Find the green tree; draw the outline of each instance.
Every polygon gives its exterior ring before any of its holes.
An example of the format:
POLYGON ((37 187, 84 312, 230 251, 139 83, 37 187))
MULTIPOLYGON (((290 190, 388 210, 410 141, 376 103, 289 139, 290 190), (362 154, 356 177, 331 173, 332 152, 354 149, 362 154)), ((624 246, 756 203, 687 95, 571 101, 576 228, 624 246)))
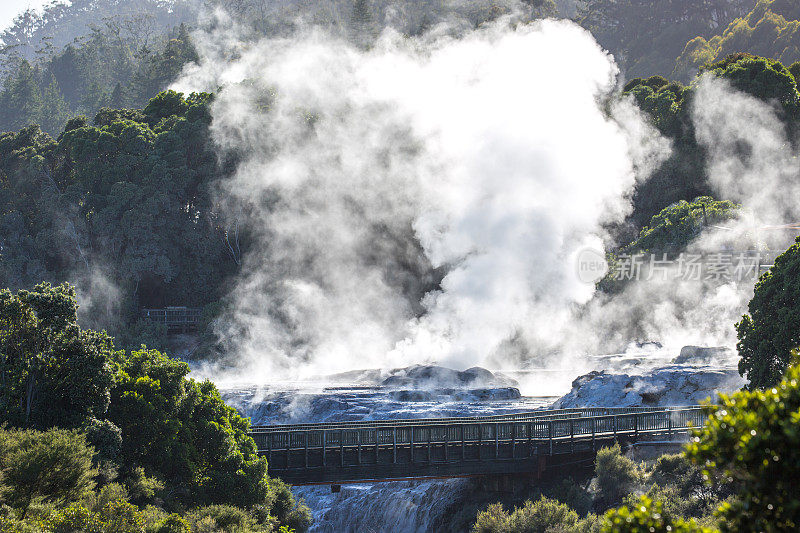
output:
POLYGON ((769 387, 779 382, 792 359, 791 351, 800 345, 800 252, 800 239, 776 260, 773 267, 761 277, 756 285, 753 297, 748 306, 749 314, 744 315, 736 327, 739 340, 737 346, 741 359, 739 363, 739 372, 748 378, 750 389, 769 387))
POLYGON ((84 436, 78 432, 54 429, 43 432, 32 430, 0 430, 0 497, 14 508, 19 509, 23 519, 31 504, 36 501, 65 504, 79 499, 93 488, 93 477, 96 472, 93 466, 94 450, 87 444, 84 436))
POLYGON ((113 389, 109 419, 122 430, 123 440, 122 449, 123 465, 142 465, 148 474, 160 476, 175 490, 179 490, 187 502, 201 504, 228 503, 244 507, 265 503, 270 492, 265 459, 257 455, 254 441, 247 434, 249 422, 224 403, 214 385, 209 382, 198 383, 185 377, 190 373, 187 364, 170 358, 156 351, 138 350, 119 361, 120 370, 113 389))
POLYGON ((796 531, 800 525, 800 500, 797 496, 797 481, 800 477, 800 456, 797 452, 800 444, 800 366, 790 367, 784 379, 768 390, 742 391, 729 396, 721 395, 719 405, 707 406, 708 422, 697 433, 685 452, 691 460, 704 468, 704 473, 709 479, 726 478, 737 484, 736 498, 724 504, 718 512, 723 520, 723 531, 796 531))
POLYGON ((111 340, 106 334, 82 329, 77 325, 77 302, 74 288, 66 284, 54 286, 43 282, 31 291, 22 290, 15 294, 6 289, 0 291, 0 381, 3 385, 0 391, 0 419, 16 426, 47 428, 54 426, 77 427, 94 418, 103 418, 109 403, 109 395, 113 374, 109 361, 112 348, 111 340))

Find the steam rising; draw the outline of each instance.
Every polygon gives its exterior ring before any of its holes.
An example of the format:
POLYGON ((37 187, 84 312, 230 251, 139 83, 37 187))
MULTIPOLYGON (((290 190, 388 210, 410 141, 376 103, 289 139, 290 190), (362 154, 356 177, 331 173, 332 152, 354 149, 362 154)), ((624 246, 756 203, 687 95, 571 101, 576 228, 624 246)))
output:
MULTIPOLYGON (((222 151, 239 161, 233 177, 219 184, 219 200, 245 231, 251 245, 218 332, 237 359, 231 362, 245 380, 262 381, 280 377, 305 377, 362 368, 384 368, 434 361, 453 367, 517 368, 531 362, 576 370, 588 366, 582 356, 639 339, 731 344, 732 320, 740 314, 753 288, 728 285, 707 290, 671 282, 635 283, 617 298, 596 297, 594 287, 575 276, 575 255, 588 247, 601 251, 608 239, 603 227, 623 220, 630 209, 630 192, 669 152, 668 143, 646 124, 632 104, 616 97, 618 72, 614 63, 587 32, 567 22, 547 21, 521 26, 509 17, 467 32, 439 26, 419 37, 407 38, 388 28, 366 49, 318 28, 307 28, 290 37, 247 42, 234 23, 219 14, 213 31, 199 36, 202 60, 175 87, 181 90, 215 90, 213 134, 222 151)), ((756 179, 780 158, 786 144, 769 120, 769 110, 741 101, 757 117, 760 138, 745 169, 731 164, 730 143, 748 130, 729 120, 714 86, 702 85, 697 101, 708 98, 697 118, 699 138, 713 151, 710 171, 721 192, 743 200, 764 189, 756 179), (743 183, 734 178, 745 170, 754 179, 743 183)), ((782 170, 769 174, 782 181, 782 170)))

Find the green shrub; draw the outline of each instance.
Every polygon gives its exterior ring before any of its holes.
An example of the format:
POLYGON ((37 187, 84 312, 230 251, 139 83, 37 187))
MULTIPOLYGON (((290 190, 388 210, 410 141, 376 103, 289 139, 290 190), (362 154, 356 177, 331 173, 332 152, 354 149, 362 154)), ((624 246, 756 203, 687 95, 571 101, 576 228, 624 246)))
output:
POLYGON ((538 501, 528 501, 520 507, 515 509, 510 513, 505 512, 501 504, 492 504, 484 511, 479 514, 473 529, 473 533, 509 533, 546 532, 580 533, 596 531, 598 524, 597 516, 590 515, 582 521, 576 512, 566 505, 557 501, 542 496, 538 501))
POLYGON ((191 533, 191 527, 187 521, 179 515, 175 514, 171 514, 161 523, 155 533, 191 533))
POLYGON ((699 526, 693 521, 687 522, 670 514, 660 502, 655 502, 643 495, 634 505, 608 511, 604 518, 601 529, 603 533, 712 533, 711 529, 699 526))
POLYGON ((709 416, 706 425, 699 430, 687 448, 687 456, 704 470, 704 474, 711 480, 722 477, 736 484, 735 499, 725 502, 718 513, 724 522, 721 526, 724 531, 796 531, 800 526, 800 500, 797 496, 797 481, 800 477, 800 377, 800 367, 792 366, 784 379, 772 389, 739 392, 730 396, 721 395, 719 405, 706 407, 709 416))
POLYGON ((55 429, 43 432, 31 430, 0 430, 0 485, 3 501, 20 511, 20 518, 24 519, 31 504, 37 501, 64 504, 76 501, 88 493, 94 486, 93 477, 96 472, 92 462, 94 451, 87 443, 83 435, 75 431, 61 430, 55 429))
POLYGON ((618 505, 626 495, 632 492, 641 478, 640 469, 632 460, 622 455, 620 445, 616 444, 611 447, 603 448, 597 452, 595 467, 596 483, 600 502, 603 506, 608 507, 618 505))

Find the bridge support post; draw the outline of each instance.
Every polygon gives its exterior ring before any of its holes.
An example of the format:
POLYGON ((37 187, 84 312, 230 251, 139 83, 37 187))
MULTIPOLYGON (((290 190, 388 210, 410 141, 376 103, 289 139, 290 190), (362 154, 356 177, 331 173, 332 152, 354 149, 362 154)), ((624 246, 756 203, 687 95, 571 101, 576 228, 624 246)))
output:
POLYGON ((309 447, 308 444, 309 432, 305 430, 304 435, 304 464, 305 468, 308 468, 308 451, 309 447))
POLYGON ((397 464, 397 428, 393 426, 393 437, 392 435, 393 441, 393 464, 397 464))
POLYGON ((361 434, 362 430, 360 429, 361 428, 357 429, 357 458, 359 467, 362 463, 362 453, 361 438, 361 434))
POLYGON ((595 445, 596 425, 596 420, 595 418, 591 418, 591 428, 592 432, 591 439, 591 448, 594 453, 596 447, 595 445))
POLYGON ((340 451, 340 466, 344 468, 344 456, 345 452, 344 441, 344 436, 343 429, 340 429, 339 433, 340 451))
POLYGON ((326 432, 327 431, 323 430, 322 435, 322 461, 323 467, 325 467, 327 462, 326 457, 326 453, 327 437, 326 432))
POLYGON ((548 431, 549 449, 549 453, 552 457, 553 453, 553 427, 552 420, 548 420, 548 431))
POLYGON ((413 464, 415 459, 414 455, 414 428, 412 425, 409 429, 410 433, 410 463, 412 463, 413 464))

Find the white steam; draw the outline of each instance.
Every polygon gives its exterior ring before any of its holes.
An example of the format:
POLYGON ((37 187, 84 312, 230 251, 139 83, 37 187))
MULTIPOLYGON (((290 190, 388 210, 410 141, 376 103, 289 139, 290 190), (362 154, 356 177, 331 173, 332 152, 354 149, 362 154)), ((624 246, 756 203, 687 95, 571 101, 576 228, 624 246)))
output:
MULTIPOLYGON (((668 150, 628 103, 608 104, 616 88, 617 66, 587 32, 569 23, 548 21, 520 27, 501 21, 457 38, 445 36, 408 39, 388 30, 369 51, 360 50, 317 29, 290 39, 265 39, 217 62, 219 47, 205 46, 206 60, 177 86, 197 90, 222 85, 214 105, 214 136, 222 148, 240 159, 234 178, 222 184, 222 197, 248 230, 254 243, 231 299, 232 309, 221 337, 232 342, 240 367, 255 379, 437 361, 460 368, 481 364, 512 368, 532 354, 555 352, 573 330, 576 308, 593 298, 594 286, 576 279, 575 255, 588 245, 602 250, 605 224, 622 220, 630 208, 628 197, 637 177, 668 150)), ((232 42, 227 33, 212 42, 232 42)))
MULTIPOLYGON (((383 368, 435 361, 456 368, 482 365, 503 369, 535 364, 577 372, 591 365, 583 355, 624 349, 634 341, 659 341, 675 352, 684 344, 733 346, 733 326, 752 294, 752 283, 702 283, 658 278, 632 283, 618 296, 599 295, 575 275, 576 256, 588 247, 601 251, 608 239, 603 228, 626 217, 633 186, 661 162, 670 149, 630 102, 617 98, 617 66, 588 33, 570 23, 547 21, 522 26, 508 18, 454 35, 444 25, 413 39, 387 29, 367 50, 314 26, 288 38, 241 39, 243 30, 220 14, 211 32, 199 36, 202 63, 188 70, 176 89, 215 91, 213 134, 223 153, 237 161, 235 175, 219 184, 219 200, 241 229, 248 253, 218 328, 239 378, 254 381, 327 374, 360 368, 383 368)), ((774 110, 713 80, 703 80, 697 90, 694 116, 699 141, 708 149, 710 179, 722 198, 741 202, 763 222, 783 222, 794 216, 798 169, 774 110)), ((696 251, 717 251, 726 241, 708 233, 693 244, 696 251)))

